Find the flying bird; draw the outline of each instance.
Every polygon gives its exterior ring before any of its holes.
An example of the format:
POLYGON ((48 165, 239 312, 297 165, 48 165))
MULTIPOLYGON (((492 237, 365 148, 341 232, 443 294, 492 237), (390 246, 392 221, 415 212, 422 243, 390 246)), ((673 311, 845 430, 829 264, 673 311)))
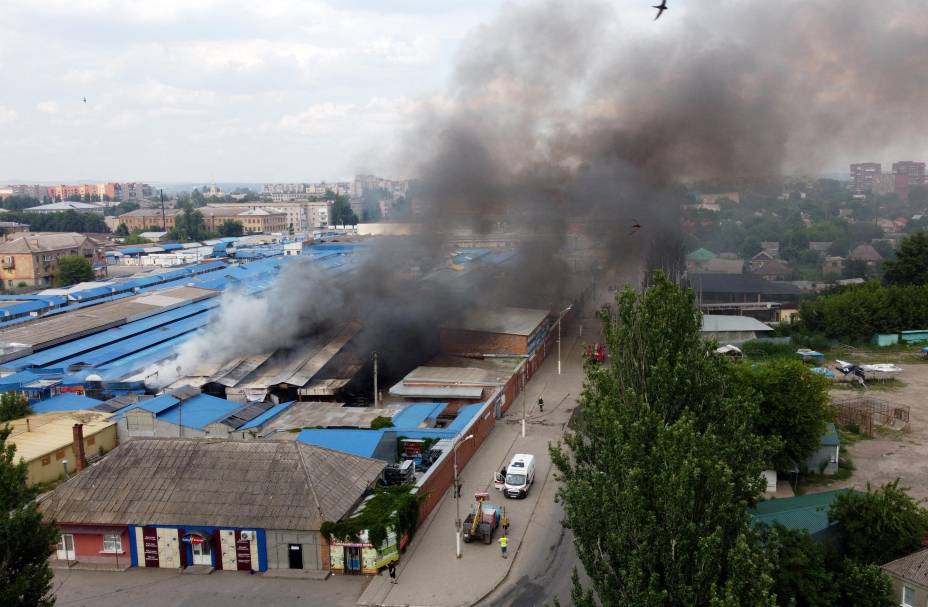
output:
POLYGON ((635 219, 633 219, 633 223, 631 227, 631 231, 629 232, 629 236, 633 235, 637 233, 637 231, 641 229, 641 226, 639 222, 635 219))
POLYGON ((668 10, 667 4, 667 0, 661 0, 661 4, 652 6, 654 8, 658 10, 658 12, 655 18, 655 21, 660 18, 664 11, 668 10))
POLYGON ((85 103, 87 103, 87 98, 85 97, 83 97, 83 103, 87 104, 85 103))

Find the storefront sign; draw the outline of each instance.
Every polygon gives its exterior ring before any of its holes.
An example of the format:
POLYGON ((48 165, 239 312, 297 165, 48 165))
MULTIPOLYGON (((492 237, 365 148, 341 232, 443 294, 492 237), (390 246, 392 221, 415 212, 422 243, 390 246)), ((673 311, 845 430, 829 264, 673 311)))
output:
POLYGON ((206 543, 208 540, 201 536, 194 534, 187 534, 182 537, 182 541, 189 544, 194 545, 198 545, 206 543))
POLYGON ((241 571, 248 571, 252 569, 251 552, 251 542, 247 540, 237 540, 235 544, 236 552, 237 569, 241 571))
POLYGON ((157 529, 153 528, 143 528, 143 544, 145 567, 159 567, 159 551, 157 529))

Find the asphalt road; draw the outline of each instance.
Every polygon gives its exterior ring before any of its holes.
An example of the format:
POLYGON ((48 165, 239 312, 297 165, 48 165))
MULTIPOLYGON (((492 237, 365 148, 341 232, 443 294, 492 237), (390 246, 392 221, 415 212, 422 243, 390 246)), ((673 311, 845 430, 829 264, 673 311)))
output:
POLYGON ((256 605, 306 607, 354 607, 367 579, 353 576, 333 576, 324 581, 317 580, 270 578, 238 572, 214 572, 209 575, 181 574, 174 570, 141 568, 120 572, 70 570, 55 570, 54 584, 57 607, 193 607, 248 607, 256 605))

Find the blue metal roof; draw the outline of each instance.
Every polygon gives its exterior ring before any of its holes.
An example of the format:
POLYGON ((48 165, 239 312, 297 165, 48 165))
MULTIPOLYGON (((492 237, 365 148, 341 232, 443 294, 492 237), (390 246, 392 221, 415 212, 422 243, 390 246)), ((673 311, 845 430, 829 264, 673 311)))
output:
POLYGON ((372 458, 383 437, 384 430, 346 429, 305 429, 298 434, 297 440, 309 444, 363 457, 372 458))
POLYGON ((452 430, 456 433, 463 431, 464 429, 483 407, 486 406, 486 403, 474 403, 476 404, 465 405, 459 408, 457 416, 447 427, 447 429, 452 430))
POLYGON ((246 430, 259 427, 275 417, 292 406, 297 401, 289 401, 289 402, 277 404, 240 427, 236 430, 246 430))
POLYGON ((120 250, 123 255, 128 255, 141 254, 145 252, 145 249, 141 247, 127 247, 120 250))
POLYGON ((157 416, 161 413, 177 405, 180 401, 176 398, 168 394, 163 394, 151 399, 135 403, 119 410, 113 419, 118 419, 123 417, 128 411, 136 409, 143 409, 153 413, 157 416))
POLYGON ((234 411, 242 407, 241 403, 234 402, 203 394, 199 394, 162 413, 157 416, 160 421, 176 424, 182 422, 184 427, 202 430, 210 423, 227 416, 234 411))
POLYGON ((165 251, 169 251, 176 250, 184 248, 182 244, 176 243, 164 243, 159 246, 165 251))
POLYGON ((20 315, 35 311, 50 308, 49 304, 43 301, 34 300, 30 301, 24 301, 22 302, 0 307, 0 316, 7 317, 19 316, 20 315))
POLYGON ((43 413, 63 411, 68 411, 84 409, 92 409, 102 402, 82 395, 69 393, 64 393, 57 396, 30 405, 31 410, 35 413, 43 413))
POLYGON ((447 403, 423 403, 408 405, 392 417, 394 428, 417 428, 421 426, 423 422, 430 419, 434 420, 446 407, 447 403))
POLYGON ((112 286, 101 286, 70 293, 68 298, 78 301, 83 301, 92 298, 110 295, 116 293, 116 289, 112 286))

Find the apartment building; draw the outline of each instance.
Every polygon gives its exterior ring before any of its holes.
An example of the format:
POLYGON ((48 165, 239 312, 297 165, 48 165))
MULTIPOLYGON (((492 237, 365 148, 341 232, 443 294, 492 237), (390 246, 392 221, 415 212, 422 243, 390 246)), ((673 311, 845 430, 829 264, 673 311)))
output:
POLYGON ((873 190, 874 186, 880 183, 882 171, 882 167, 880 163, 872 162, 850 164, 850 171, 851 185, 854 192, 859 193, 863 193, 873 190))
POLYGON ((285 230, 291 229, 295 232, 303 232, 318 228, 328 227, 333 201, 314 201, 304 200, 289 202, 258 202, 236 203, 220 203, 208 204, 207 208, 235 210, 263 210, 271 212, 283 212, 287 215, 285 230))
POLYGON ((4 288, 13 288, 22 283, 31 286, 51 285, 60 258, 66 256, 83 256, 95 266, 102 266, 105 262, 102 248, 97 241, 78 233, 26 233, 0 244, 0 275, 4 288))

